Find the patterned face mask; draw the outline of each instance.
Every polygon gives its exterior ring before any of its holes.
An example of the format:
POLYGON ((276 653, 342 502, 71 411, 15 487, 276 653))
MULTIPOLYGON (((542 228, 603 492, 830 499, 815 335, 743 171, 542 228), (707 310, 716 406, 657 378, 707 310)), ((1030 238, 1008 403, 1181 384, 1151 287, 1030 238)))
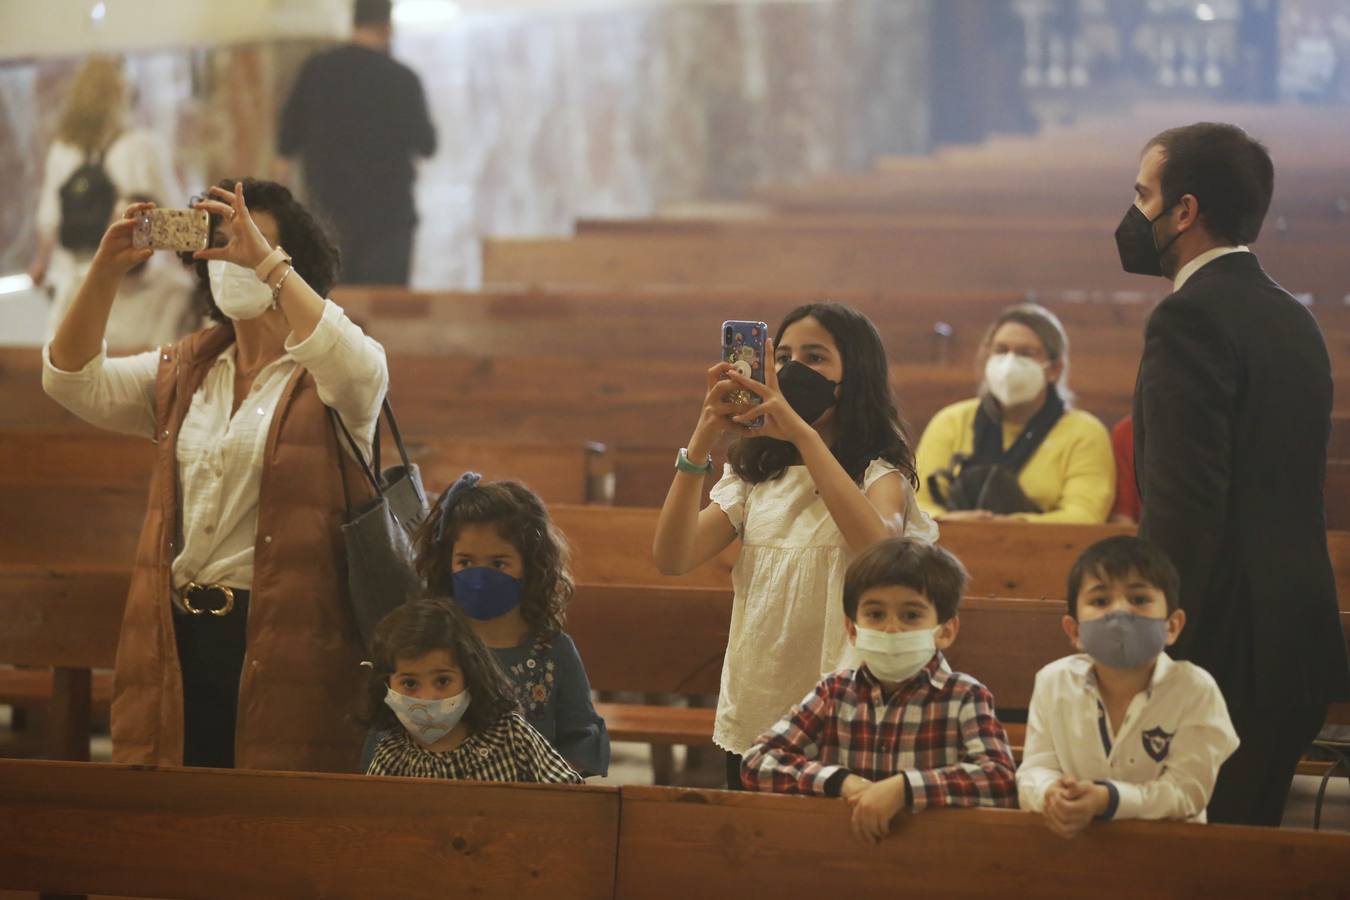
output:
POLYGON ((466 689, 454 696, 437 700, 422 700, 409 697, 389 688, 384 701, 390 707, 409 734, 421 745, 430 746, 446 736, 459 723, 470 703, 470 692, 466 689))

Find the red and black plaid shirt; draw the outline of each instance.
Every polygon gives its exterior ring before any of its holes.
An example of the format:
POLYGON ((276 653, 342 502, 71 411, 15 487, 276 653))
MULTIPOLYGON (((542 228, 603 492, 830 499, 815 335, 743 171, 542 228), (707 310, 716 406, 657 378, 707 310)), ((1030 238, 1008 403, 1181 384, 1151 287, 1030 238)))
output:
POLYGON ((875 782, 903 772, 912 792, 912 809, 947 806, 1017 806, 1015 767, 1004 729, 996 718, 992 692, 970 676, 952 672, 940 651, 919 673, 899 685, 888 702, 877 680, 866 667, 832 673, 757 742, 743 757, 742 780, 747 789, 791 793, 826 794, 826 783, 842 769, 875 782))

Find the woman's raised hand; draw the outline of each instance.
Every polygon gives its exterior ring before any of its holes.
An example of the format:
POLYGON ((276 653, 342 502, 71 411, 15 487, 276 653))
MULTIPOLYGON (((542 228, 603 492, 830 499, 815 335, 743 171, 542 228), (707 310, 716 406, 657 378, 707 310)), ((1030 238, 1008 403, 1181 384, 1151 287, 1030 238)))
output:
POLYGON ((217 186, 210 187, 209 197, 194 204, 193 209, 205 210, 230 224, 230 241, 223 246, 196 251, 193 255, 194 259, 205 260, 224 260, 253 270, 264 261, 271 252, 272 248, 254 221, 244 201, 242 182, 237 182, 233 193, 217 186))
POLYGON ((739 387, 761 398, 760 404, 733 417, 736 432, 744 435, 768 437, 795 443, 805 434, 811 431, 811 424, 805 422, 790 405, 779 389, 772 340, 767 340, 765 350, 765 383, 761 384, 732 370, 727 373, 730 380, 739 387), (765 419, 762 427, 752 427, 748 424, 761 416, 765 419))
POLYGON ((101 239, 93 261, 93 267, 103 270, 120 278, 135 266, 149 259, 153 252, 153 248, 136 248, 133 243, 133 236, 142 213, 155 207, 154 203, 144 202, 133 204, 127 207, 122 217, 110 225, 101 239))

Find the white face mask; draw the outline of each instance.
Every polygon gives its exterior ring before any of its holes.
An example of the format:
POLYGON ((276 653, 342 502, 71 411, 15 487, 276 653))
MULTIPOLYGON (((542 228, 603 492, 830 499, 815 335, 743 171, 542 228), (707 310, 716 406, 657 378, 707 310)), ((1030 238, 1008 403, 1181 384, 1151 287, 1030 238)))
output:
POLYGON ((253 270, 222 260, 209 260, 208 265, 209 280, 213 301, 225 316, 236 321, 249 320, 260 316, 272 306, 272 290, 258 278, 253 270))
POLYGON ((929 662, 937 650, 935 640, 937 628, 903 632, 889 633, 867 628, 857 627, 855 646, 858 654, 874 676, 883 681, 892 683, 905 681, 913 676, 929 662))
POLYGON ((1004 406, 1015 406, 1032 400, 1047 385, 1045 366, 1035 360, 1009 352, 990 356, 985 367, 985 382, 993 396, 1004 406))
POLYGON ((390 707, 409 734, 420 744, 428 746, 445 737, 460 721, 470 703, 470 692, 466 689, 454 696, 437 700, 420 700, 399 693, 389 687, 384 702, 390 707))

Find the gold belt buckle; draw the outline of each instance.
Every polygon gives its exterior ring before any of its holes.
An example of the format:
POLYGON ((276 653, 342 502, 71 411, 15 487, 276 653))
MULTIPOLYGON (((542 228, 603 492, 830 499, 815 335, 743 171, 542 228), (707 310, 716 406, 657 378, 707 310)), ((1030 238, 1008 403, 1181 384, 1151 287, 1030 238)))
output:
POLYGON ((186 611, 193 615, 200 615, 208 613, 214 616, 222 617, 230 613, 234 606, 234 592, 230 587, 218 584, 202 585, 189 581, 182 593, 181 598, 186 611), (210 590, 212 589, 220 591, 226 599, 224 605, 218 609, 199 609, 192 604, 191 595, 192 590, 210 590))

